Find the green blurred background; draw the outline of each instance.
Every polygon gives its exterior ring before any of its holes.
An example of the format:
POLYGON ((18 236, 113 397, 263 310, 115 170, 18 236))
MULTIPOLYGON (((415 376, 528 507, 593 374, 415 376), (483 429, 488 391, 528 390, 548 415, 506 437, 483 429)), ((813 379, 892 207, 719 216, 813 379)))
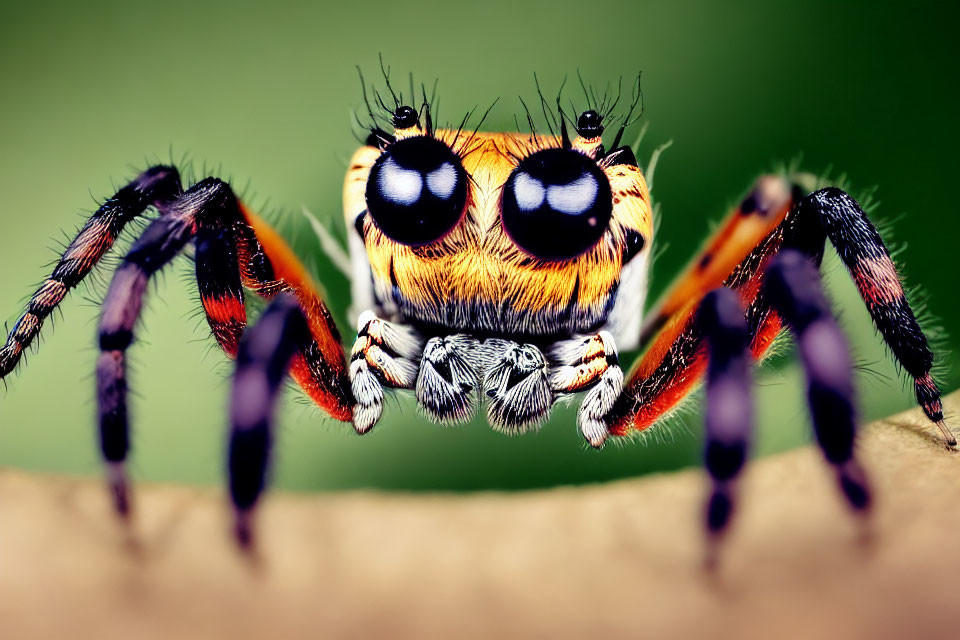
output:
MULTIPOLYGON (((880 218, 895 218, 901 265, 909 280, 929 290, 931 309, 950 330, 960 317, 953 258, 960 223, 953 204, 958 162, 956 17, 920 3, 755 2, 751 3, 535 2, 433 3, 367 1, 359 3, 46 2, 3 4, 0 18, 0 317, 13 322, 32 286, 47 274, 61 230, 72 232, 99 199, 150 162, 184 156, 251 190, 253 203, 286 212, 285 234, 316 269, 338 310, 347 304, 346 281, 322 258, 298 211, 303 206, 340 226, 342 175, 355 144, 351 112, 361 104, 355 64, 377 80, 377 52, 382 52, 402 85, 409 70, 428 83, 440 78, 441 120, 458 120, 467 109, 502 98, 483 128, 512 130, 521 97, 534 99, 534 71, 552 94, 563 77, 577 73, 599 86, 642 70, 648 132, 639 155, 643 163, 655 146, 673 139, 656 172, 654 197, 664 208, 652 294, 655 298, 694 252, 711 225, 760 173, 802 155, 805 170, 845 172, 854 188, 877 187, 880 218)), ((648 442, 588 451, 574 427, 575 407, 561 408, 539 434, 513 438, 497 435, 480 420, 461 428, 438 428, 419 416, 410 397, 390 402, 382 423, 366 438, 326 419, 288 392, 280 415, 275 484, 296 490, 371 487, 402 489, 523 488, 600 480, 698 464, 700 420, 696 411, 679 424, 650 433, 648 442)), ((222 477, 227 362, 211 348, 195 312, 194 291, 180 282, 190 265, 182 260, 162 276, 152 294, 133 356, 134 476, 141 480, 212 484, 222 477)), ((44 331, 41 348, 0 393, 0 465, 73 473, 97 473, 92 379, 97 308, 88 300, 103 289, 93 286, 71 295, 55 328, 44 331)), ((859 386, 865 420, 912 406, 911 393, 885 355, 849 280, 833 259, 827 262, 831 291, 864 369, 859 386)), ((758 454, 807 442, 801 375, 790 358, 758 373, 758 454)), ((955 388, 960 368, 947 353, 946 389, 955 388)))

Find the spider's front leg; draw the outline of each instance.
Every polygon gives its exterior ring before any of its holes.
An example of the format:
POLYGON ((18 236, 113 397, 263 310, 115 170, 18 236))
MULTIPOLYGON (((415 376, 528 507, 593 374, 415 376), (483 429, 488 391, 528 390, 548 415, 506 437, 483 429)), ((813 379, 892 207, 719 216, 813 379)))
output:
POLYGON ((608 331, 602 331, 595 335, 560 341, 550 349, 549 355, 554 364, 550 373, 550 384, 555 393, 574 393, 589 390, 581 402, 577 417, 578 429, 591 446, 599 449, 610 435, 604 418, 612 409, 623 388, 623 373, 619 365, 619 358, 613 336, 608 331))
POLYGON ((349 369, 350 382, 356 403, 353 409, 353 422, 355 430, 361 434, 367 433, 379 420, 382 414, 384 399, 384 388, 412 389, 416 386, 421 354, 423 350, 423 340, 412 328, 380 319, 371 311, 365 311, 359 315, 357 337, 352 350, 349 369))

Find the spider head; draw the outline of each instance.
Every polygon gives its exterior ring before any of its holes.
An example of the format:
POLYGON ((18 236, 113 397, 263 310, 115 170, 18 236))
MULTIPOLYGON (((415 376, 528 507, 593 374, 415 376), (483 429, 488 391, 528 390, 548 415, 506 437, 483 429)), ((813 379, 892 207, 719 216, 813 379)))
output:
POLYGON ((605 153, 602 144, 602 118, 593 110, 578 117, 576 137, 512 133, 484 133, 453 129, 433 129, 421 112, 402 106, 394 110, 394 131, 380 134, 355 154, 345 185, 345 213, 357 232, 371 272, 375 302, 416 322, 448 330, 483 334, 544 336, 586 331, 602 324, 614 304, 623 269, 646 259, 652 238, 652 220, 646 183, 629 147, 605 153))

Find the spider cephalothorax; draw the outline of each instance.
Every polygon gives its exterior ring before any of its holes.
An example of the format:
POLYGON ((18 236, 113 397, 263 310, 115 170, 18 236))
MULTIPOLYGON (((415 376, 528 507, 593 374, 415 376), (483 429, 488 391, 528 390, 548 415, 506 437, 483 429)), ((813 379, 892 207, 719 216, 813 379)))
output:
POLYGON ((272 410, 287 372, 325 413, 365 434, 379 421, 388 391, 407 388, 427 416, 441 423, 462 423, 484 406, 490 425, 515 434, 543 424, 556 401, 583 392, 576 426, 592 446, 652 427, 706 377, 706 464, 714 482, 706 513, 709 532, 719 534, 730 520, 734 481, 746 458, 752 417, 750 363, 764 356, 776 335, 787 328, 795 336, 807 376, 807 395, 818 440, 851 506, 862 511, 871 503, 866 479, 854 456, 853 369, 846 343, 822 294, 818 269, 828 239, 851 273, 879 332, 914 383, 917 400, 951 447, 957 443, 944 424, 939 390, 931 375, 933 355, 909 305, 887 248, 857 202, 838 188, 805 188, 790 176, 762 176, 667 295, 643 317, 647 273, 653 238, 652 208, 646 180, 631 148, 619 146, 629 114, 607 148, 603 136, 614 101, 603 100, 574 117, 560 111, 550 135, 476 132, 433 127, 429 105, 404 105, 393 89, 384 129, 375 120, 348 168, 343 194, 357 335, 347 354, 317 286, 279 235, 238 201, 227 183, 211 177, 184 190, 176 167, 158 166, 146 170, 101 206, 77 235, 0 348, 0 378, 11 372, 47 317, 111 247, 126 223, 153 207, 158 212, 117 269, 102 308, 97 373, 101 444, 118 510, 128 510, 124 461, 129 450, 125 360, 149 278, 191 242, 196 248, 196 279, 213 337, 237 363, 230 408, 230 485, 240 541, 250 540, 249 516, 263 489, 272 436, 272 410), (247 330, 247 294, 272 301, 253 327, 247 330), (626 377, 620 367, 619 349, 642 350, 626 377))
MULTIPOLYGON (((367 261, 360 260, 354 283, 355 302, 364 295, 365 273, 373 273, 372 302, 420 324, 493 336, 562 337, 598 329, 612 312, 623 267, 636 260, 636 270, 644 270, 653 230, 647 185, 629 148, 606 154, 591 140, 578 137, 565 145, 560 136, 472 133, 446 129, 428 130, 417 124, 394 132, 388 144, 360 148, 351 160, 345 191, 344 208, 348 225, 358 231, 367 261)), ((638 313, 643 301, 634 299, 633 310, 638 313)))

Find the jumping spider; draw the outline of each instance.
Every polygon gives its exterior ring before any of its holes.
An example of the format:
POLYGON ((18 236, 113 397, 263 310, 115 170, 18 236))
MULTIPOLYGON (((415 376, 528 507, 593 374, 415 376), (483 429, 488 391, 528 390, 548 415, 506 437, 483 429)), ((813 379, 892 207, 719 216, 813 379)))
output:
POLYGON ((713 481, 705 522, 713 540, 727 527, 733 506, 733 484, 745 461, 752 419, 751 366, 784 328, 794 335, 806 375, 808 400, 817 439, 851 507, 863 511, 871 504, 868 483, 854 456, 855 417, 851 360, 846 342, 824 298, 818 269, 828 238, 851 274, 875 324, 895 358, 914 381, 917 401, 951 447, 957 443, 943 421, 940 391, 931 376, 932 353, 908 303, 894 265, 878 233, 856 201, 839 188, 805 189, 786 176, 762 176, 657 307, 643 314, 653 235, 653 215, 647 182, 631 148, 619 144, 630 116, 624 117, 609 149, 602 138, 611 109, 593 107, 573 118, 561 114, 552 134, 484 133, 434 127, 427 99, 418 110, 395 96, 384 128, 372 121, 366 143, 353 154, 345 180, 344 203, 357 334, 352 350, 346 354, 331 315, 306 270, 276 232, 239 202, 227 182, 208 177, 185 190, 174 166, 152 166, 117 192, 91 216, 31 300, 0 351, 0 378, 11 372, 52 311, 110 249, 126 224, 152 207, 158 211, 114 273, 102 307, 96 370, 101 444, 117 511, 128 512, 128 485, 123 466, 129 449, 125 358, 150 278, 192 242, 201 301, 214 338, 236 364, 230 407, 229 479, 239 541, 249 543, 252 511, 264 487, 272 437, 272 414, 280 385, 288 373, 324 413, 366 434, 380 419, 387 389, 413 390, 424 413, 441 424, 466 421, 485 403, 489 425, 506 433, 521 433, 545 421, 557 399, 583 392, 576 425, 591 447, 653 426, 706 377, 706 467, 713 481), (271 301, 256 323, 247 328, 246 294, 271 301), (624 376, 617 351, 639 349, 643 353, 624 376))

